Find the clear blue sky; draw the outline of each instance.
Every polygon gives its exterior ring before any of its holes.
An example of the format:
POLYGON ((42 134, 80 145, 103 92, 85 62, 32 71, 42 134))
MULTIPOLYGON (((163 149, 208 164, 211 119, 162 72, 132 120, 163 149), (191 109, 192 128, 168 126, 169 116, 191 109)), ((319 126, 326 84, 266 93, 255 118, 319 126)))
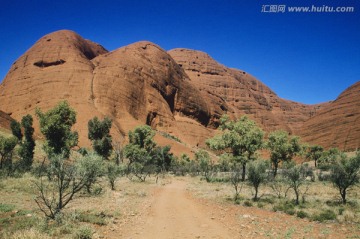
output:
POLYGON ((347 87, 360 80, 360 0, 281 0, 209 0, 205 1, 195 0, 140 0, 118 1, 64 0, 59 1, 19 0, 0 0, 0 81, 4 78, 12 63, 41 37, 51 32, 62 29, 74 30, 85 38, 98 42, 110 51, 125 45, 142 40, 149 40, 168 50, 175 48, 188 48, 204 51, 211 55, 214 59, 227 66, 244 70, 254 75, 277 93, 280 97, 309 104, 333 100, 347 87), (277 5, 279 4, 288 6, 353 6, 356 12, 350 13, 261 13, 262 5, 277 5))

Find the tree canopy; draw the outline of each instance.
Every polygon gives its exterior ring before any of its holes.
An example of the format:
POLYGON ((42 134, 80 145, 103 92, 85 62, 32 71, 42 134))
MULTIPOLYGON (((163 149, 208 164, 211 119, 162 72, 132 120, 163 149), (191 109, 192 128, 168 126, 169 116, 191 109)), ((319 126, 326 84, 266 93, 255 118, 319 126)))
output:
POLYGON ((254 121, 249 119, 247 116, 243 116, 236 121, 230 120, 229 116, 225 115, 220 118, 220 129, 222 130, 222 134, 214 137, 206 141, 207 144, 211 149, 221 151, 224 153, 230 153, 233 161, 237 163, 241 163, 243 170, 242 175, 242 179, 245 180, 246 167, 246 163, 250 161, 255 159, 255 154, 257 150, 261 149, 263 145, 263 141, 264 133, 262 129, 258 127, 254 121))
POLYGON ((280 130, 279 131, 275 131, 269 134, 267 145, 268 149, 270 149, 271 153, 270 158, 273 165, 273 174, 275 178, 277 174, 277 170, 280 162, 287 162, 291 161, 293 157, 301 153, 302 151, 302 146, 300 143, 300 138, 296 136, 289 137, 288 132, 280 130))
POLYGON ((63 101, 48 111, 44 113, 39 109, 36 109, 36 114, 39 120, 40 124, 40 129, 46 140, 44 147, 45 150, 48 155, 57 155, 62 154, 66 157, 69 157, 71 148, 77 145, 78 141, 78 133, 71 131, 71 127, 76 123, 76 112, 69 105, 67 101, 63 101))

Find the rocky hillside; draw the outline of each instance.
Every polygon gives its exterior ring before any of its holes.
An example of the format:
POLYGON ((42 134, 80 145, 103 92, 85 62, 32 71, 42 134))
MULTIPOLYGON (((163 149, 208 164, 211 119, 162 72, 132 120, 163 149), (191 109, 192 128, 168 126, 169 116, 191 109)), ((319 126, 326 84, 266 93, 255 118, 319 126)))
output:
POLYGON ((302 124, 319 110, 322 105, 307 105, 286 100, 280 98, 269 88, 261 82, 246 72, 240 70, 228 68, 218 63, 207 54, 202 52, 185 49, 175 49, 168 52, 185 71, 190 78, 194 86, 200 91, 203 98, 210 103, 210 110, 215 122, 213 122, 216 126, 216 119, 226 112, 236 118, 240 117, 241 115, 246 114, 257 121, 264 129, 268 130, 284 129, 292 133, 299 128, 302 124))
POLYGON ((360 148, 360 81, 359 81, 344 91, 336 100, 325 106, 313 117, 305 122, 299 131, 299 135, 301 135, 305 141, 315 143, 329 147, 338 147, 343 150, 355 150, 360 148))
MULTIPOLYGON (((13 64, 9 72, 0 86, 0 110, 18 120, 25 114, 34 114, 36 108, 47 110, 62 100, 67 100, 78 113, 75 129, 79 132, 81 145, 89 145, 87 138, 87 121, 96 115, 101 118, 108 116, 113 119, 114 125, 112 132, 116 141, 122 139, 135 125, 148 124, 161 133, 156 139, 163 144, 171 144, 175 150, 186 152, 190 148, 203 145, 205 139, 214 135, 220 116, 226 112, 234 118, 247 114, 254 119, 266 130, 285 129, 292 133, 306 132, 306 128, 311 126, 318 112, 324 112, 332 107, 343 107, 343 104, 336 104, 306 105, 279 98, 273 91, 249 74, 240 70, 228 68, 220 64, 205 53, 186 49, 175 49, 167 52, 151 42, 138 42, 109 52, 100 45, 84 39, 73 31, 62 30, 46 35, 38 41, 13 64), (179 138, 183 143, 178 143, 163 136, 165 132, 179 138)), ((317 142, 314 138, 304 133, 306 140, 317 142)), ((37 126, 35 121, 36 132, 40 135, 37 126)), ((322 140, 326 147, 328 141, 322 140)), ((328 130, 323 127, 320 131, 328 130)))

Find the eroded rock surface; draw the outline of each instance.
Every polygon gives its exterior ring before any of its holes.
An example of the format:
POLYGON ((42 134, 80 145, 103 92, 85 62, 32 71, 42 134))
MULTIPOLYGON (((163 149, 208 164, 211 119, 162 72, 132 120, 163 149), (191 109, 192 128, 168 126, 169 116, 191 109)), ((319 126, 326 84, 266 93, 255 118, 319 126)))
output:
MULTIPOLYGON (((180 143, 158 134, 157 139, 160 144, 170 144, 176 152, 194 151, 197 146, 204 146, 205 139, 215 134, 221 116, 225 113, 236 119, 245 113, 258 122, 260 126, 266 130, 285 129, 291 133, 300 134, 308 141, 329 146, 341 145, 345 148, 358 147, 360 131, 355 124, 359 125, 359 83, 345 91, 335 102, 316 105, 307 105, 282 99, 264 84, 246 72, 225 67, 214 60, 207 54, 199 51, 184 49, 176 49, 166 52, 160 47, 150 42, 138 42, 109 52, 100 45, 84 39, 75 32, 64 30, 46 35, 38 41, 13 64, 9 72, 0 86, 0 108, 8 115, 18 120, 28 113, 34 115, 36 107, 45 111, 55 106, 59 101, 67 100, 77 112, 77 123, 74 128, 80 133, 80 145, 89 146, 87 135, 87 121, 95 116, 102 118, 108 115, 113 121, 112 133, 116 141, 122 141, 128 131, 141 124, 151 125, 154 129, 170 134, 180 139, 180 143)), ((36 135, 41 136, 35 116, 36 135)))

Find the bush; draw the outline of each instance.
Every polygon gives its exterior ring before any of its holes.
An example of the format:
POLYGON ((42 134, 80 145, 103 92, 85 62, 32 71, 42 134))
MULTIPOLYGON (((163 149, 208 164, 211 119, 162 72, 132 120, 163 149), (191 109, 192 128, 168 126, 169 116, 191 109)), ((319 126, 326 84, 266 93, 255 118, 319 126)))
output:
POLYGON ((94 182, 98 176, 101 169, 102 160, 94 155, 90 155, 77 159, 75 163, 71 163, 66 160, 60 155, 50 158, 50 165, 46 173, 47 175, 47 180, 44 180, 45 177, 40 177, 40 181, 36 183, 38 194, 35 199, 35 201, 40 209, 45 215, 47 217, 54 220, 61 211, 74 197, 80 191, 91 182, 94 182))
POLYGON ((308 214, 305 212, 301 210, 299 211, 297 211, 296 216, 300 218, 304 218, 308 217, 308 214))
POLYGON ((92 237, 93 231, 90 227, 86 226, 82 226, 82 228, 81 226, 77 232, 76 233, 76 237, 74 238, 79 239, 91 239, 92 237))
POLYGON ((336 213, 329 209, 326 210, 318 214, 313 215, 311 219, 315 221, 323 222, 326 221, 331 220, 335 220, 336 218, 336 213))
POLYGON ((281 211, 286 213, 290 215, 294 215, 295 213, 295 207, 293 203, 288 201, 284 201, 286 202, 280 202, 276 205, 273 207, 273 211, 281 211))
POLYGON ((252 207, 253 205, 251 201, 245 201, 244 204, 244 206, 248 207, 252 207))

